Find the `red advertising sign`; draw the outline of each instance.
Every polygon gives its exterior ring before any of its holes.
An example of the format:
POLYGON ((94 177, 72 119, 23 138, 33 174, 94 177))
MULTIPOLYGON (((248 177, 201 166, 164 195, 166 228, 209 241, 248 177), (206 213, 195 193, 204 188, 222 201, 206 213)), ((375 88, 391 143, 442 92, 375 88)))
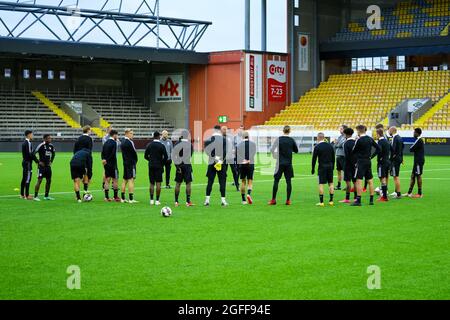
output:
POLYGON ((272 61, 268 60, 267 63, 268 87, 268 97, 269 101, 274 102, 285 102, 286 100, 287 79, 286 74, 287 74, 286 61, 272 61))

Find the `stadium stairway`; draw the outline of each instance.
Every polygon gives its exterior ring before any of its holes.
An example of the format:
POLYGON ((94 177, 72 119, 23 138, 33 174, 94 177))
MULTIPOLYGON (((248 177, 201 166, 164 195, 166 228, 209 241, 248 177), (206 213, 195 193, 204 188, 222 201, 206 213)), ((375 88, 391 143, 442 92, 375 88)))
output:
POLYGON ((110 125, 122 134, 125 129, 130 128, 134 130, 135 138, 140 139, 148 139, 153 131, 158 130, 158 131, 167 130, 172 133, 174 126, 167 121, 161 116, 153 111, 132 95, 124 92, 118 92, 106 91, 102 92, 86 91, 64 92, 48 91, 45 95, 57 105, 61 104, 64 101, 81 101, 90 105, 96 112, 102 116, 103 120, 100 127, 107 127, 110 125))
MULTIPOLYGON (((441 101, 445 105, 445 97, 450 91, 450 71, 439 71, 397 72, 364 73, 333 75, 326 81, 321 83, 318 87, 311 90, 301 97, 299 101, 291 105, 265 123, 269 126, 292 125, 313 126, 315 130, 334 130, 343 124, 354 126, 362 123, 371 128, 386 119, 389 112, 405 99, 413 99, 430 98, 434 106, 432 110, 437 111, 441 105, 441 101)), ((433 117, 429 117, 428 121, 433 121, 433 117)))
MULTIPOLYGON (((67 123, 70 127, 75 128, 81 128, 81 125, 77 122, 71 117, 43 94, 41 92, 37 91, 32 91, 32 93, 40 102, 46 106, 52 111, 59 117, 67 123)), ((104 130, 103 129, 94 127, 93 129, 92 127, 92 132, 98 136, 96 137, 102 138, 104 130)))
POLYGON ((412 125, 403 125, 401 129, 412 129, 416 127, 420 127, 426 130, 450 130, 450 93, 448 93, 431 108, 421 117, 412 125))

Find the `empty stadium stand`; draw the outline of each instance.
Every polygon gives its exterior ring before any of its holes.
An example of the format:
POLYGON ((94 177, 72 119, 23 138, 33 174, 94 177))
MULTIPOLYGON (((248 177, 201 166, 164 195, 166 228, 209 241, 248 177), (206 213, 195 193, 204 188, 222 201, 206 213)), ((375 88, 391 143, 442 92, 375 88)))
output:
POLYGON ((117 130, 121 133, 127 128, 133 129, 135 133, 135 138, 148 139, 155 130, 164 130, 173 131, 174 126, 163 119, 163 117, 152 111, 136 98, 127 93, 114 91, 102 92, 76 91, 78 92, 50 91, 44 92, 46 97, 53 101, 56 105, 60 105, 64 101, 81 101, 88 104, 117 130))
MULTIPOLYGON (((80 92, 44 91, 42 97, 38 91, 22 90, 16 90, 0 88, 0 111, 2 115, 0 122, 0 140, 15 140, 23 138, 23 132, 27 129, 32 129, 38 137, 46 133, 52 134, 58 140, 73 140, 81 134, 81 129, 79 124, 66 118, 60 111, 45 105, 42 100, 48 99, 58 107, 62 101, 82 101, 89 104, 93 108, 110 124, 121 133, 126 128, 132 128, 135 132, 135 139, 149 139, 153 131, 166 129, 173 132, 173 126, 166 121, 160 116, 146 107, 139 100, 128 94, 120 92, 80 92)), ((95 132, 101 136, 102 132, 95 132)), ((98 138, 94 134, 93 139, 98 138)))
POLYGON ((56 138, 64 140, 67 139, 73 139, 81 134, 81 129, 77 128, 73 128, 64 121, 32 95, 30 91, 4 89, 0 89, 0 140, 13 140, 23 138, 23 134, 26 129, 33 129, 37 138, 46 133, 52 134, 56 138))
MULTIPOLYGON (((330 76, 328 81, 321 83, 319 87, 311 90, 301 98, 299 102, 293 104, 266 122, 266 125, 313 125, 316 130, 334 130, 342 124, 354 126, 362 123, 371 128, 386 119, 389 112, 405 99, 430 98, 434 104, 450 92, 450 71, 439 71, 397 72, 363 73, 330 76)), ((442 109, 442 116, 431 117, 427 125, 431 128, 436 127, 449 129, 447 109, 442 109), (437 127, 433 121, 446 117, 446 121, 442 120, 437 127)))
POLYGON ((448 35, 448 26, 450 23, 450 0, 416 0, 401 2, 392 8, 382 9, 381 30, 369 30, 366 25, 366 20, 363 19, 350 22, 348 26, 335 35, 331 40, 336 42, 351 41, 377 40, 416 37, 431 37, 448 35))

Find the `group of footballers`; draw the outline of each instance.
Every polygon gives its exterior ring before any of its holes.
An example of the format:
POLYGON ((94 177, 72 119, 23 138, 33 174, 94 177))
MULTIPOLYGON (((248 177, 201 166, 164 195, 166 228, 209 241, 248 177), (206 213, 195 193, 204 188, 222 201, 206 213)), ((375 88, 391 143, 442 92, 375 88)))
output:
MULTIPOLYGON (((410 150, 414 155, 414 164, 408 193, 401 195, 399 175, 403 159, 404 144, 395 127, 391 127, 386 133, 382 125, 376 127, 376 140, 367 135, 367 127, 360 125, 353 129, 343 125, 340 129, 340 136, 331 143, 327 141, 323 133, 317 134, 317 141, 312 154, 312 175, 316 173, 316 163, 318 163, 319 202, 318 206, 324 207, 324 189, 328 184, 329 192, 329 205, 334 205, 334 191, 342 189, 342 181, 345 182, 346 198, 340 202, 360 207, 362 194, 369 188, 370 198, 369 204, 373 206, 375 191, 371 164, 373 158, 377 156, 377 172, 381 184, 379 201, 388 201, 388 179, 392 175, 396 191, 390 196, 399 199, 403 196, 422 198, 422 175, 424 163, 424 143, 421 137, 422 132, 419 127, 414 130, 415 141, 410 150), (334 188, 334 171, 336 167, 338 175, 338 186, 334 188), (412 192, 417 180, 418 194, 413 196, 412 192), (350 194, 354 192, 354 201, 350 201, 350 194)), ((255 167, 256 145, 241 125, 236 135, 232 135, 226 126, 215 126, 212 135, 205 141, 204 150, 208 157, 206 195, 204 205, 209 206, 216 175, 218 179, 222 206, 228 206, 226 198, 227 173, 229 167, 233 176, 233 184, 242 195, 242 204, 253 204, 252 193, 255 167)), ((164 172, 166 179, 166 188, 170 188, 170 173, 172 165, 176 167, 175 182, 175 206, 180 206, 179 197, 182 183, 186 183, 186 206, 192 206, 191 197, 193 174, 191 161, 194 151, 188 130, 180 130, 175 145, 169 137, 167 131, 153 133, 153 141, 147 145, 144 156, 148 163, 150 205, 161 205, 160 199, 164 172)), ((119 132, 109 127, 103 141, 101 156, 104 172, 102 183, 106 202, 137 203, 134 194, 138 154, 133 141, 134 131, 126 128, 123 138, 119 140, 119 132), (120 148, 123 161, 123 178, 119 198, 119 174, 117 154, 120 148), (111 187, 114 197, 110 198, 111 187), (125 197, 128 188, 128 199, 125 197)), ((43 142, 33 149, 31 142, 33 138, 33 132, 27 129, 22 147, 23 163, 23 173, 21 187, 21 197, 30 200, 40 201, 39 191, 42 180, 46 179, 44 200, 55 200, 49 196, 52 174, 51 166, 55 158, 55 149, 50 135, 44 135, 43 142), (36 184, 34 198, 29 193, 33 161, 38 164, 38 179, 36 184)), ((283 175, 286 182, 287 194, 286 205, 291 205, 292 179, 294 177, 293 154, 299 152, 297 143, 290 135, 292 129, 288 126, 284 126, 283 135, 276 139, 271 148, 271 152, 276 162, 272 195, 269 205, 276 205, 279 183, 283 175)), ((85 126, 82 134, 75 143, 70 168, 77 202, 82 202, 89 193, 93 162, 92 156, 93 144, 90 126, 85 126), (83 198, 81 192, 82 184, 84 192, 83 198)))

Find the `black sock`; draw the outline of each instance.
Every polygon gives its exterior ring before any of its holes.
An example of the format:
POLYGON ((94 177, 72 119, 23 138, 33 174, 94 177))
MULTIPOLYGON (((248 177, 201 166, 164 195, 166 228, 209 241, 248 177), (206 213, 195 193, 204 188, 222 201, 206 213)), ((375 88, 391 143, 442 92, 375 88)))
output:
POLYGON ((372 195, 370 195, 370 203, 373 203, 374 199, 374 196, 372 195))
POLYGON ((330 194, 330 202, 333 202, 334 196, 334 194, 330 194))
POLYGON ((78 191, 75 192, 77 199, 77 200, 81 200, 80 192, 78 191))
POLYGON ((114 189, 113 192, 114 190, 114 199, 117 199, 118 197, 118 189, 114 189))
POLYGON ((38 192, 35 192, 34 197, 37 198, 38 196, 38 192))
POLYGON ((248 189, 247 193, 249 194, 247 195, 251 195, 252 191, 252 189, 248 189))
POLYGON ((325 202, 323 201, 324 197, 323 195, 319 195, 320 203, 321 203, 325 202))
POLYGON ((408 194, 412 194, 413 190, 414 189, 410 187, 408 191, 408 194))
POLYGON ((105 198, 108 199, 109 199, 109 190, 104 190, 105 198))
POLYGON ((241 194, 242 200, 242 201, 246 201, 246 197, 245 193, 243 193, 241 194))
POLYGON ((45 196, 46 198, 49 197, 49 193, 47 192, 45 192, 45 196))
POLYGON ((156 197, 156 201, 159 201, 160 200, 160 196, 158 194, 156 197))
POLYGON ((134 200, 134 194, 133 193, 129 193, 129 200, 132 201, 134 200))
POLYGON ((154 194, 150 193, 150 200, 152 200, 153 202, 154 198, 154 194))
POLYGON ((421 195, 422 195, 422 188, 418 188, 418 194, 421 195))
POLYGON ((338 189, 341 188, 341 182, 338 182, 337 187, 338 189))
POLYGON ((357 199, 358 198, 357 193, 355 190, 354 195, 354 199, 357 199))
POLYGON ((346 200, 350 200, 350 192, 346 192, 346 200))
POLYGON ((388 186, 384 185, 382 187, 382 197, 386 199, 388 195, 387 187, 388 186))
POLYGON ((176 191, 175 196, 175 202, 178 203, 179 201, 179 195, 176 191))
POLYGON ((192 197, 188 194, 186 194, 186 200, 188 204, 189 202, 190 204, 191 200, 190 198, 192 197))
POLYGON ((357 196, 356 198, 356 202, 359 203, 361 203, 361 196, 357 196))
POLYGON ((121 192, 121 199, 124 200, 125 200, 125 192, 121 192))
POLYGON ((87 192, 88 190, 88 183, 84 183, 84 191, 87 192))
POLYGON ((397 196, 400 197, 401 197, 401 192, 396 192, 397 196))

